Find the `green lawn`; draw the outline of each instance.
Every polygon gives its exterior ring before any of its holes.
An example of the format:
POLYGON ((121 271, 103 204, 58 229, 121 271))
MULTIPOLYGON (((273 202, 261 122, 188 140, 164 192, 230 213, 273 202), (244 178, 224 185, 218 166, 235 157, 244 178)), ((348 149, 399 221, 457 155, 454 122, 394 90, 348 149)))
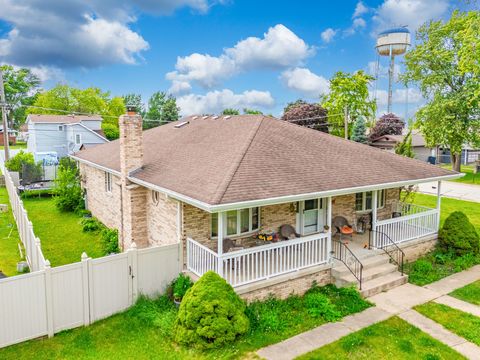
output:
POLYGON ((5 187, 0 187, 0 204, 8 204, 8 212, 4 213, 0 213, 0 271, 9 276, 17 275, 16 266, 17 262, 21 261, 18 245, 21 244, 16 225, 10 205, 7 191, 5 187))
MULTIPOLYGON (((250 320, 250 331, 233 344, 214 350, 202 351, 177 345, 172 341, 175 318, 178 310, 169 299, 163 296, 154 301, 141 298, 135 306, 123 313, 118 314, 87 327, 62 332, 49 339, 34 340, 11 346, 0 350, 1 360, 14 359, 76 359, 81 358, 104 359, 222 359, 243 358, 259 348, 275 343, 325 323, 322 317, 313 317, 306 309, 302 297, 294 296, 286 300, 275 300, 271 299, 261 303, 257 302, 248 306, 246 313, 250 320)), ((357 292, 352 293, 352 289, 343 290, 330 286, 315 289, 326 295, 342 316, 363 310, 371 305, 360 298, 357 292)))
POLYGON ((52 266, 58 266, 80 261, 82 252, 86 252, 91 258, 102 257, 101 239, 100 234, 82 231, 81 220, 82 218, 73 213, 67 212, 60 212, 55 206, 53 198, 24 198, 23 202, 28 214, 30 220, 33 223, 35 235, 40 238, 43 253, 46 259, 50 261, 52 266))
POLYGON ((393 317, 387 320, 371 326, 346 336, 339 340, 298 358, 302 360, 325 359, 349 359, 410 359, 414 360, 419 359, 465 359, 461 355, 447 346, 431 337, 398 317, 393 317))
POLYGON ((464 287, 458 289, 449 294, 450 295, 459 299, 476 305, 480 305, 480 280, 475 282, 474 282, 464 287))
MULTIPOLYGON (((16 149, 25 149, 27 148, 27 144, 24 142, 18 142, 14 145, 11 145, 10 144, 9 149, 13 150, 16 149)), ((2 144, 0 147, 0 150, 3 150, 4 148, 4 146, 2 144)))
POLYGON ((418 312, 440 324, 447 329, 461 337, 465 338, 467 340, 480 346, 480 318, 445 305, 432 302, 415 307, 418 312))
MULTIPOLYGON (((461 178, 456 179, 452 180, 449 181, 451 181, 469 184, 479 184, 480 186, 480 174, 474 175, 473 172, 473 166, 471 165, 462 165, 461 168, 461 172, 466 174, 461 178)), ((446 169, 450 170, 452 169, 451 165, 443 165, 442 167, 446 169)))
MULTIPOLYGON (((470 255, 455 258, 438 254, 434 252, 426 255, 414 262, 406 264, 405 271, 409 276, 409 282, 417 285, 422 286, 441 279, 452 274, 466 269, 480 262, 480 257, 475 257, 470 255)), ((479 233, 480 233, 480 205, 479 203, 447 198, 442 198, 441 209, 441 226, 449 214, 455 211, 461 211, 466 214, 479 233)), ((414 203, 433 208, 436 206, 436 196, 421 194, 415 194, 414 203)))

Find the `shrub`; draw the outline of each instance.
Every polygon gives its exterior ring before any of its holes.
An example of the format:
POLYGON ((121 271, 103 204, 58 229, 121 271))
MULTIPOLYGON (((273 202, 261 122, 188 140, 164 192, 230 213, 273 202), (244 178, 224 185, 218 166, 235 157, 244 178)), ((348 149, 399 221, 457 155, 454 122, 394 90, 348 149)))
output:
POLYGON ((480 240, 475 228, 470 222, 467 216, 463 212, 455 211, 449 215, 439 233, 438 239, 438 246, 441 251, 446 252, 451 252, 458 256, 461 256, 469 253, 475 255, 479 253, 480 247, 480 240))
POLYGON ((316 317, 321 317, 330 322, 338 320, 342 316, 340 312, 335 309, 334 304, 333 306, 327 296, 319 292, 309 292, 304 297, 304 302, 308 312, 311 316, 316 317))
POLYGON ((185 295, 188 289, 190 289, 193 285, 193 283, 189 276, 188 276, 184 274, 180 274, 172 283, 172 287, 173 297, 177 300, 182 300, 185 295))
POLYGON ((85 218, 81 221, 82 227, 82 231, 85 232, 95 232, 101 229, 103 226, 96 218, 92 217, 90 218, 85 218))
POLYGON ((103 123, 102 125, 102 129, 104 133, 106 138, 109 140, 114 140, 119 138, 119 128, 115 124, 107 123, 103 123))
POLYGON ((68 158, 61 160, 59 167, 58 175, 55 181, 53 192, 55 196, 55 204, 60 211, 78 211, 84 207, 83 191, 80 184, 80 175, 75 162, 68 158))
POLYGON ((103 230, 101 231, 102 241, 102 247, 104 255, 108 255, 113 253, 117 253, 120 251, 118 243, 118 230, 116 229, 112 229, 106 228, 102 223, 103 230))
POLYGON ((203 348, 209 348, 218 347, 233 341, 239 336, 244 334, 248 331, 249 325, 249 321, 245 314, 245 304, 238 296, 227 282, 214 272, 210 271, 202 276, 186 293, 180 306, 175 325, 175 339, 178 343, 203 348))
POLYGON ((10 171, 12 171, 21 172, 22 170, 23 165, 35 165, 34 157, 32 153, 27 153, 22 150, 16 154, 16 155, 5 162, 5 167, 10 171))

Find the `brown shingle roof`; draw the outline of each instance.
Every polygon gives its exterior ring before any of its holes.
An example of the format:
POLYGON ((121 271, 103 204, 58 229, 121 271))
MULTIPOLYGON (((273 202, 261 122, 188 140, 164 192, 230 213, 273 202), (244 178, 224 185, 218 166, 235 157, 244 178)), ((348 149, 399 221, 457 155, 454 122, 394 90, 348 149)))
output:
MULTIPOLYGON (((381 150, 261 115, 244 115, 227 117, 189 117, 180 121, 190 120, 190 124, 176 129, 173 123, 145 131, 143 136, 144 150, 144 167, 133 174, 134 178, 165 188, 211 205, 310 193, 404 181, 424 179, 455 174, 450 171, 412 159, 403 157, 381 150)), ((119 144, 118 140, 75 154, 79 158, 119 172, 119 144)))
POLYGON ((91 120, 102 121, 102 117, 98 115, 87 116, 83 115, 49 115, 29 114, 27 120, 34 122, 38 122, 61 123, 78 123, 78 122, 91 120))

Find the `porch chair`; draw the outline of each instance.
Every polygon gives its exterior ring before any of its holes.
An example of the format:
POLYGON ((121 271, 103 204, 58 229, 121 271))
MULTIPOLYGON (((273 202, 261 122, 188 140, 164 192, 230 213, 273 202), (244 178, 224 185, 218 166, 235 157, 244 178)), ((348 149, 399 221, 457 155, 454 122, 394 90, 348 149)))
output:
POLYGON ((349 224, 347 219, 341 216, 337 216, 333 218, 332 223, 340 237, 340 242, 342 239, 342 235, 345 236, 349 236, 353 241, 353 227, 349 224))
POLYGON ((295 230, 294 227, 288 224, 285 224, 280 226, 280 236, 281 240, 288 240, 292 238, 292 235, 297 238, 300 237, 300 233, 299 235, 295 230))

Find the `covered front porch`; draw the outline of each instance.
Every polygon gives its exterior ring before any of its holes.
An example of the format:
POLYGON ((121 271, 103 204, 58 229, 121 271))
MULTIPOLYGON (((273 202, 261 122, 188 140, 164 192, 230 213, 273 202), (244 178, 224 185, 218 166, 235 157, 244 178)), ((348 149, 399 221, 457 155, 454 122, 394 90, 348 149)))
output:
POLYGON ((331 266, 334 258, 343 262, 360 282, 362 275, 362 257, 371 256, 374 250, 386 250, 393 246, 436 234, 439 227, 440 195, 435 209, 400 202, 398 189, 381 189, 362 193, 346 194, 341 196, 310 199, 278 205, 225 211, 210 215, 209 225, 211 236, 204 240, 186 235, 186 269, 199 276, 210 270, 215 271, 227 280, 232 286, 237 287, 315 266, 331 266), (354 231, 352 235, 341 235, 335 225, 336 217, 344 217, 354 231), (287 238, 281 236, 279 229, 283 225, 291 225, 295 230, 293 235, 287 238))

